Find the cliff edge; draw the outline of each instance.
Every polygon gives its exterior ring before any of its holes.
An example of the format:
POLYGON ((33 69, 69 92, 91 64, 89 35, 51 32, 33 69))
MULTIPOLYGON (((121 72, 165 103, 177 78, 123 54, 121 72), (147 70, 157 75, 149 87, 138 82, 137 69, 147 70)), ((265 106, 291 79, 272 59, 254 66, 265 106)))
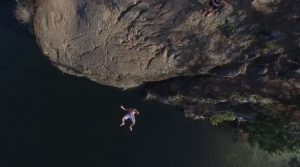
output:
POLYGON ((67 73, 88 78, 101 84, 127 89, 142 86, 146 92, 148 99, 157 99, 165 103, 180 106, 184 108, 185 115, 196 119, 211 116, 217 113, 232 112, 238 117, 250 119, 260 113, 270 116, 279 115, 289 131, 299 142, 300 118, 300 18, 300 1, 274 0, 232 1, 215 12, 213 16, 204 16, 202 10, 208 8, 208 0, 71 0, 24 0, 34 2, 32 22, 37 40, 43 52, 55 66, 67 73))

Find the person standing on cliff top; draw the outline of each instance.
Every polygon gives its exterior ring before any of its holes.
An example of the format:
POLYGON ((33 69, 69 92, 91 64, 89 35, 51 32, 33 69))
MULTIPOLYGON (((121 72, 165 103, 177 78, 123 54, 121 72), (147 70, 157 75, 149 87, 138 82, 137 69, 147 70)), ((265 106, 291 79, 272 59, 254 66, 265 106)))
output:
POLYGON ((130 131, 134 130, 132 128, 135 124, 135 114, 139 115, 139 111, 137 109, 131 108, 126 108, 121 105, 121 109, 128 112, 128 113, 123 116, 122 119, 122 123, 119 125, 121 126, 125 125, 125 121, 128 119, 130 119, 131 123, 129 126, 130 131))
POLYGON ((206 16, 210 16, 212 15, 217 11, 224 7, 224 6, 229 4, 228 0, 210 0, 209 3, 209 9, 206 9, 201 12, 206 16))

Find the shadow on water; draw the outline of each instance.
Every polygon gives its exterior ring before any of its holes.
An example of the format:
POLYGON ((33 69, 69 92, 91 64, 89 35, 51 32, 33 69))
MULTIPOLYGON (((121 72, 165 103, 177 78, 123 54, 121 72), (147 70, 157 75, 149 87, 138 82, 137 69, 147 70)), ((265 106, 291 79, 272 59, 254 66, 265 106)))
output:
MULTIPOLYGON (((1 78, 0 85, 0 166, 50 166, 106 166, 110 167, 127 166, 135 167, 139 166, 148 167, 157 166, 171 167, 217 166, 234 166, 232 162, 228 163, 226 156, 240 157, 239 164, 249 158, 245 156, 252 152, 243 147, 235 149, 229 130, 213 128, 204 123, 184 119, 181 113, 176 108, 155 103, 142 101, 136 91, 123 92, 118 89, 99 85, 86 79, 70 76, 59 71, 50 64, 46 57, 41 54, 33 36, 29 35, 22 27, 15 22, 11 15, 12 9, 12 2, 2 2, 0 4, 0 35, 1 62, 0 71, 1 78), (124 113, 119 109, 120 104, 137 108, 141 110, 141 114, 137 119, 137 125, 132 133, 126 128, 119 128, 120 119, 124 113), (243 150, 242 156, 234 154, 237 149, 243 150)), ((252 166, 248 164, 243 163, 247 166, 252 166)))

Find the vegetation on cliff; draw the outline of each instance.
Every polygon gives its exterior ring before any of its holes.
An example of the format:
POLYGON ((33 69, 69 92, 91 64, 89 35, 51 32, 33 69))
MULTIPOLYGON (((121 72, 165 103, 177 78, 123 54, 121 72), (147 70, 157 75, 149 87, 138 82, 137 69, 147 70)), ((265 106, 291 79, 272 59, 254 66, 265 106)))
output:
POLYGON ((217 126, 225 122, 228 122, 233 121, 237 118, 236 117, 233 113, 229 112, 225 112, 223 113, 218 113, 210 117, 210 122, 213 126, 217 126))
POLYGON ((248 140, 251 145, 256 145, 257 143, 259 147, 267 152, 272 154, 295 153, 300 153, 300 143, 299 134, 295 134, 289 129, 287 129, 291 127, 287 127, 283 121, 278 117, 262 116, 257 117, 257 120, 249 122, 246 123, 244 129, 247 134, 248 132, 248 140))

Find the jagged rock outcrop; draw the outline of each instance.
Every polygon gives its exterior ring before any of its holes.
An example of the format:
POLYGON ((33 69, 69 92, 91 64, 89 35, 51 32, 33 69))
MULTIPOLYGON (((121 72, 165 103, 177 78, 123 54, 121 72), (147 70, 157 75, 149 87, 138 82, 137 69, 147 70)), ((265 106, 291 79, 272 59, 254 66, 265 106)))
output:
POLYGON ((246 74, 257 75, 263 75, 269 73, 278 73, 285 71, 299 75, 296 71, 299 66, 299 58, 290 56, 286 53, 299 48, 295 42, 300 42, 295 39, 286 39, 291 37, 296 38, 300 34, 288 30, 298 28, 299 13, 297 9, 293 10, 296 2, 273 1, 233 2, 224 9, 218 16, 207 18, 201 14, 201 10, 206 7, 206 0, 192 0, 188 1, 178 0, 128 0, 124 1, 114 0, 99 0, 95 1, 81 0, 50 0, 38 0, 36 4, 34 23, 35 34, 43 51, 55 65, 65 72, 81 76, 85 76, 99 83, 124 88, 134 87, 146 82, 163 80, 177 76, 187 76, 201 74, 211 74, 222 77, 233 77, 246 74), (281 23, 287 22, 291 23, 296 27, 288 27, 281 23), (274 7, 268 10, 268 3, 272 3, 274 7), (274 37, 274 41, 269 40, 274 37))
MULTIPOLYGON (((44 0, 37 3, 34 20, 35 33, 43 51, 55 65, 65 72, 87 77, 102 84, 125 88, 135 87, 145 82, 162 80, 176 76, 185 75, 205 74, 214 68, 226 65, 237 59, 241 59, 241 53, 248 48, 250 37, 244 35, 242 39, 229 40, 218 27, 222 24, 226 11, 216 19, 206 19, 200 12, 205 7, 202 2, 192 0, 187 2, 180 0, 128 0, 124 1, 112 0, 93 1, 81 0, 54 0, 48 1, 44 0)), ((240 66, 234 65, 237 69, 232 75, 244 74, 245 64, 241 62, 240 66)), ((244 29, 255 29, 255 26, 249 27, 245 25, 241 31, 252 31, 244 29)), ((232 12, 232 8, 228 6, 226 12, 232 12)), ((251 58, 243 58, 245 62, 251 58)))
POLYGON ((206 32, 198 30, 201 16, 201 3, 194 1, 187 2, 180 0, 124 0, 126 1, 112 0, 93 1, 87 0, 53 0, 49 1, 42 1, 37 6, 34 21, 35 32, 42 49, 45 53, 55 65, 65 72, 87 77, 99 83, 124 88, 134 87, 148 81, 157 81, 180 75, 190 75, 192 67, 200 66, 198 72, 206 72, 214 66, 222 64, 219 60, 219 55, 208 56, 207 51, 214 48, 204 39, 209 37, 206 32))
POLYGON ((86 77, 102 84, 123 88, 135 87, 151 81, 166 81, 153 83, 145 86, 149 98, 160 99, 167 103, 184 106, 187 114, 197 115, 197 111, 203 114, 221 107, 225 102, 228 109, 232 109, 240 104, 249 104, 253 110, 284 110, 283 107, 273 107, 279 105, 287 107, 292 105, 294 118, 299 116, 294 104, 299 101, 300 87, 299 79, 300 75, 300 10, 296 7, 300 5, 300 1, 268 0, 238 1, 232 1, 217 12, 215 16, 207 17, 203 16, 202 11, 208 4, 208 0, 103 0, 37 0, 35 4, 34 19, 34 30, 39 43, 43 51, 55 65, 63 71, 72 74, 86 77))
MULTIPOLYGON (((295 6, 300 5, 300 1, 283 1, 257 0, 255 1, 236 4, 232 3, 232 15, 228 14, 224 24, 220 24, 218 29, 228 37, 221 45, 227 45, 227 49, 222 54, 228 62, 210 69, 205 75, 198 75, 191 77, 177 77, 162 82, 154 83, 145 86, 147 93, 147 99, 158 99, 165 103, 174 105, 183 106, 186 116, 191 117, 196 119, 204 115, 212 115, 217 112, 231 111, 250 117, 260 113, 274 115, 278 114, 288 122, 299 122, 300 118, 299 110, 300 102, 300 77, 299 73, 300 63, 300 40, 300 13, 295 6), (227 59, 233 55, 234 59, 227 59)), ((219 19, 225 14, 222 14, 211 19, 215 21, 219 19)), ((212 38, 216 39, 213 34, 212 38)), ((217 45, 213 46, 218 49, 217 45)))

